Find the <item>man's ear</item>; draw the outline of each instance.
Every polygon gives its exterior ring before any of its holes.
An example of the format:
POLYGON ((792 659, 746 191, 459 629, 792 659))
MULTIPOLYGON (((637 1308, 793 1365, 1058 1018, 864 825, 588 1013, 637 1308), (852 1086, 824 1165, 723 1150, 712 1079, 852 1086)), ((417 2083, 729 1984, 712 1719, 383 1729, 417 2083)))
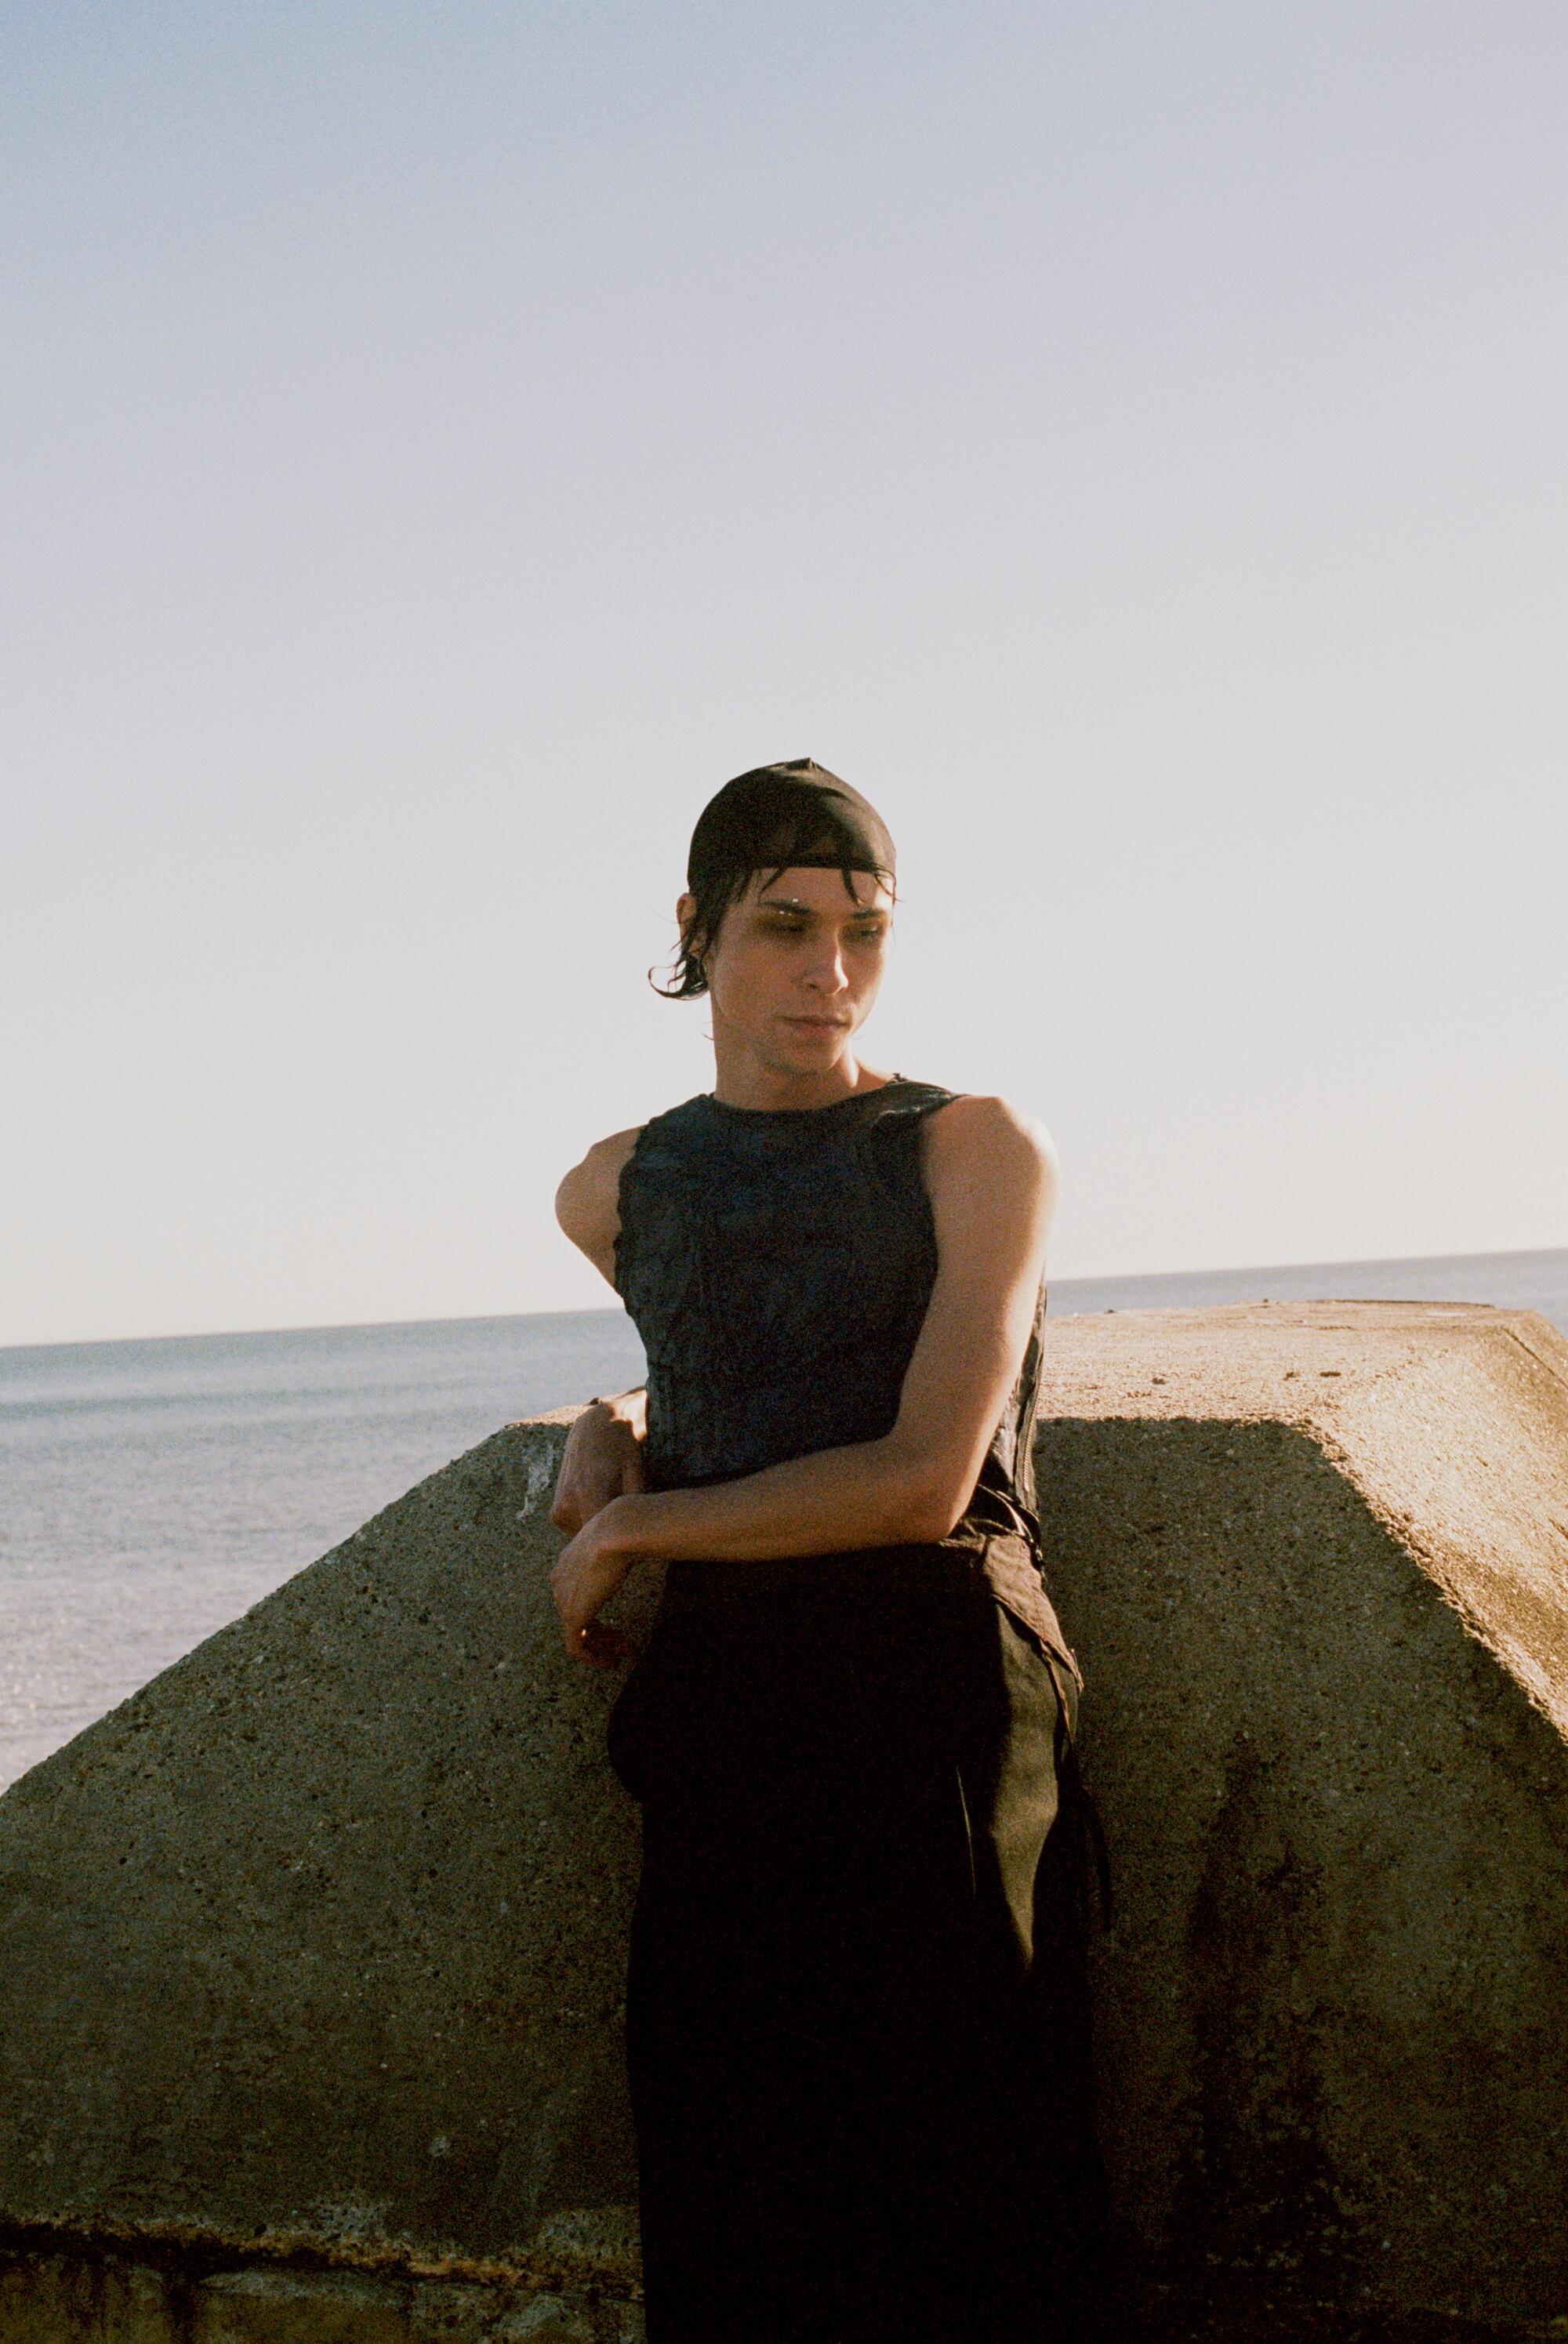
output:
POLYGON ((677 898, 676 915, 683 951, 691 953, 694 947, 699 960, 710 939, 692 933, 690 924, 695 917, 698 909, 695 896, 691 891, 685 891, 677 898))

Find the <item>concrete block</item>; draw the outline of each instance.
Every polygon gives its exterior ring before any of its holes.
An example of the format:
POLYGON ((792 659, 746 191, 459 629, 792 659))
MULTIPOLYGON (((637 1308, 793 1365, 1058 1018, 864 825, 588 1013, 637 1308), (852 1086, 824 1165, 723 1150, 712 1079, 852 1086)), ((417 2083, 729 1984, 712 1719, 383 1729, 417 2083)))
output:
POLYGON ((209 2278, 197 2288, 190 2344, 408 2344, 409 2327, 400 2287, 349 2273, 306 2273, 253 2268, 209 2278))
POLYGON ((15 2252, 0 2256, 0 2344, 511 2344, 536 2337, 541 2344, 641 2344, 642 2329, 640 2306, 585 2292, 400 2278, 261 2264, 200 2276, 178 2268, 144 2264, 121 2256, 15 2252))
POLYGON ((558 2295, 541 2294, 506 2315, 492 2331, 497 2344, 594 2344, 596 2329, 587 2310, 581 2302, 558 2295))
POLYGON ((440 2279, 418 2283, 412 2288, 408 2307, 408 2327, 412 2344, 470 2344, 490 2335, 497 2320, 512 2300, 511 2290, 440 2279))
MULTIPOLYGON (((1053 1591, 1086 1668, 1085 1756, 1111 1842, 1118 1916, 1094 1955, 1107 2141, 1127 2266, 1185 2337, 1321 2332, 1351 2337, 1544 2336, 1568 2310, 1568 1346, 1529 1315, 1431 1306, 1316 1305, 1053 1321, 1038 1451, 1053 1591)), ((567 1413, 501 1432, 436 1475, 21 1780, 0 1801, 0 2220, 102 2240, 104 2261, 0 2260, 0 2336, 154 2344, 162 2301, 182 2339, 452 2334, 529 2318, 631 2344, 637 2325, 634 2164, 622 2063, 622 1947, 636 1862, 636 1815, 603 1758, 603 1718, 618 1681, 566 1663, 544 1576, 557 1544, 545 1510, 567 1413), (336 2292, 276 2264, 284 2252, 341 2265, 336 2292), (111 2276, 143 2240, 160 2276, 111 2276)), ((619 1607, 635 1632, 658 1591, 651 1577, 619 1607)))
POLYGON ((1325 1303, 1065 1319, 1050 1331, 1048 1410, 1037 1450, 1054 1594, 1086 1672, 1084 1760, 1109 1837, 1118 1916, 1094 1953, 1104 2128, 1126 2250, 1196 2335, 1199 2304, 1229 2304, 1227 2336, 1314 2306, 1418 2323, 1401 2335, 1543 2333, 1568 2298, 1568 1347, 1539 1317, 1457 1307, 1325 1303))
MULTIPOLYGON (((359 2263, 420 2258, 457 2276, 531 2275, 531 2240, 553 2218, 549 2267, 575 2282, 634 2252, 635 2170, 622 2066, 623 1938, 635 1873, 638 1819, 602 1753, 612 1679, 567 1664, 545 1576, 559 1542, 546 1513, 564 1425, 549 1420, 503 1430, 414 1490, 20 1780, 0 1801, 0 2220, 126 2230, 200 2248, 338 2253, 359 2263)), ((632 1590, 622 1613, 633 1626, 656 1591, 632 1590)))

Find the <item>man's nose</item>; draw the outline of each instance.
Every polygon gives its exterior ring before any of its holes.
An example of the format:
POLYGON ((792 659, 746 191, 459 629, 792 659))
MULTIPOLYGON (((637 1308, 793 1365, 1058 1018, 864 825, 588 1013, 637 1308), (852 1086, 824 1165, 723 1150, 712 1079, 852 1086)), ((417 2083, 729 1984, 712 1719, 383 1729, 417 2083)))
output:
POLYGON ((813 988, 832 995, 846 988, 847 981, 838 939, 835 936, 822 938, 808 958, 803 974, 804 981, 813 988))

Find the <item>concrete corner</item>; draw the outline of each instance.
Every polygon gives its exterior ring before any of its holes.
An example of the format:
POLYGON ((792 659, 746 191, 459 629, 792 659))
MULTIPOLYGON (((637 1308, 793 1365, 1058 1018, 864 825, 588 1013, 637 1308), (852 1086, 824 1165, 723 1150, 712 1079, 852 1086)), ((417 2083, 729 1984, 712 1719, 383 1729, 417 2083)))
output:
POLYGON ((1568 2299, 1568 1346, 1539 1318, 1475 1308, 1353 1304, 1114 1315, 1058 1322, 1052 1328, 1049 1413, 1037 1450, 1055 1593, 1086 1672, 1085 1763, 1110 1838, 1118 1917, 1095 1955, 1105 2134, 1126 2241, 1171 2303, 1227 2306, 1228 2336, 1314 2306, 1431 2324, 1399 2333, 1543 2333, 1568 2299))

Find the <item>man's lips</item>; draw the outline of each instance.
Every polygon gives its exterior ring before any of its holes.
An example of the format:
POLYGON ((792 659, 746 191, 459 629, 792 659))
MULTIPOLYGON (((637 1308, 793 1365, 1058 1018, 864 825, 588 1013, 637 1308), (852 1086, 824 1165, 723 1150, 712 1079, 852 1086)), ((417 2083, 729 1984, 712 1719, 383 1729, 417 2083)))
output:
POLYGON ((786 1015, 783 1022, 817 1031, 840 1030, 849 1024, 848 1019, 820 1015, 786 1015))

